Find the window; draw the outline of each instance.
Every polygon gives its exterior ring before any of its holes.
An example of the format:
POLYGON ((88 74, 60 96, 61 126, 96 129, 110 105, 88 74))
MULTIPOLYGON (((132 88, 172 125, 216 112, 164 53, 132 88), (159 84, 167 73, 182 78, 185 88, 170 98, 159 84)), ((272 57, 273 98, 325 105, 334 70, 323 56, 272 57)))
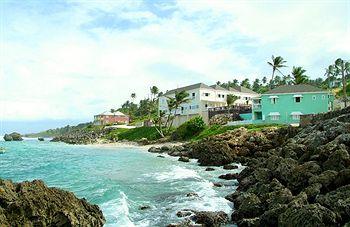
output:
POLYGON ((277 98, 271 98, 271 102, 272 104, 276 104, 277 102, 277 98))
POLYGON ((195 97, 195 93, 192 93, 192 97, 195 97))
POLYGON ((208 106, 208 104, 205 104, 206 109, 208 106))
POLYGON ((300 115, 292 115, 292 119, 295 120, 300 120, 300 115))
POLYGON ((272 121, 278 121, 279 119, 279 115, 272 115, 271 118, 272 121))
POLYGON ((322 100, 325 100, 326 96, 324 95, 322 95, 322 100))
POLYGON ((295 97, 295 101, 296 103, 300 103, 301 101, 301 97, 295 97))
POLYGON ((313 95, 312 98, 314 100, 316 100, 316 95, 313 95))
POLYGON ((208 97, 209 95, 209 93, 204 93, 204 96, 208 97))
POLYGON ((226 95, 222 95, 222 98, 226 97, 224 96, 226 95))
POLYGON ((218 94, 219 99, 221 96, 221 94, 218 94))

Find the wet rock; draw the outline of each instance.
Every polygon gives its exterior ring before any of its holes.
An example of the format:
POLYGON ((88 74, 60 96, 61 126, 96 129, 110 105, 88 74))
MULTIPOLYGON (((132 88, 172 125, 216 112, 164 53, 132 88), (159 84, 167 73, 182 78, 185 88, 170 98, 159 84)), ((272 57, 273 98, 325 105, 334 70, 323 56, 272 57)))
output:
POLYGON ((220 183, 216 183, 216 182, 212 184, 216 187, 222 187, 224 185, 220 183))
POLYGON ((148 205, 142 205, 144 206, 140 206, 139 209, 140 210, 146 210, 152 208, 148 205))
POLYGON ((97 205, 92 205, 84 199, 78 199, 73 193, 54 188, 48 188, 41 180, 35 180, 31 182, 13 183, 10 181, 0 179, 0 226, 102 226, 105 222, 102 212, 97 205))
POLYGON ((163 145, 160 149, 162 150, 160 151, 166 152, 171 150, 172 148, 172 146, 168 145, 163 145))
POLYGON ((190 160, 188 157, 182 156, 178 159, 178 161, 185 162, 189 162, 190 160))
POLYGON ((187 193, 186 196, 187 197, 199 197, 197 193, 193 192, 189 192, 191 193, 187 193))
POLYGON ((156 156, 160 158, 165 158, 165 156, 161 155, 156 156))
POLYGON ((241 219, 238 223, 237 222, 238 226, 243 227, 259 227, 260 225, 260 218, 258 217, 254 218, 249 218, 245 219, 247 218, 241 219))
POLYGON ((206 211, 201 211, 199 212, 195 212, 195 214, 193 218, 192 218, 195 222, 195 223, 204 225, 205 226, 209 226, 218 227, 229 222, 228 216, 225 212, 221 211, 216 212, 206 211))
POLYGON ((215 171, 215 169, 213 168, 209 167, 204 170, 206 171, 215 171))
POLYGON ((163 151, 158 147, 150 147, 148 150, 148 152, 155 153, 162 153, 163 151))
POLYGON ((240 174, 234 173, 227 173, 229 174, 220 175, 219 178, 222 179, 228 180, 237 179, 239 175, 240 174))
POLYGON ((38 141, 44 141, 44 138, 42 137, 38 137, 38 141))
POLYGON ((136 142, 139 144, 142 145, 148 145, 150 143, 148 139, 146 138, 142 138, 136 142))
POLYGON ((225 165, 224 164, 223 169, 227 170, 238 169, 238 166, 234 165, 230 165, 228 164, 229 165, 225 165))
POLYGON ((176 214, 177 217, 186 217, 190 216, 194 214, 194 211, 193 210, 185 209, 184 210, 178 211, 176 214))

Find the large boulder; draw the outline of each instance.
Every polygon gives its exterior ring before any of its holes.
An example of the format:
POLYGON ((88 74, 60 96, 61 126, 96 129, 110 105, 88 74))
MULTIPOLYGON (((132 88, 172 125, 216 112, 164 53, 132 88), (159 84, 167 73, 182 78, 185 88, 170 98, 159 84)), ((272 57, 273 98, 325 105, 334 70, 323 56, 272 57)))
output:
POLYGON ((5 134, 3 138, 4 138, 5 141, 22 141, 23 139, 21 135, 22 134, 16 133, 18 132, 14 132, 10 134, 5 134))
POLYGON ((279 216, 278 222, 278 226, 284 227, 305 226, 303 227, 324 226, 335 226, 337 222, 336 221, 336 215, 330 210, 316 203, 317 204, 310 204, 304 205, 300 207, 296 206, 288 208, 284 213, 279 216))
POLYGON ((228 216, 225 212, 221 211, 217 212, 203 211, 198 211, 200 212, 195 212, 195 214, 193 218, 192 218, 197 224, 201 224, 204 226, 218 227, 223 225, 224 224, 228 223, 229 219, 228 220, 228 216))
POLYGON ((49 188, 41 180, 35 180, 31 182, 15 183, 8 180, 4 180, 0 179, 0 226, 102 226, 105 222, 102 212, 97 205, 93 205, 89 203, 84 199, 78 199, 73 193, 54 188, 49 188))

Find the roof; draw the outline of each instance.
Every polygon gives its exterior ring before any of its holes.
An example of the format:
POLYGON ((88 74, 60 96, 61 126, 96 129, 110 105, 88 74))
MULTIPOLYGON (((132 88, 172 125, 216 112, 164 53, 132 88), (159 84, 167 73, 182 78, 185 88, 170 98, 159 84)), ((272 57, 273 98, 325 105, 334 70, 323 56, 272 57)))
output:
POLYGON ((106 111, 100 114, 97 115, 109 115, 112 116, 110 115, 115 116, 127 116, 125 114, 119 111, 113 112, 113 113, 110 111, 106 111))
POLYGON ((224 90, 224 91, 228 90, 220 86, 215 84, 216 85, 211 85, 210 87, 215 89, 218 90, 224 90))
POLYGON ((326 91, 322 89, 311 85, 304 84, 301 84, 297 85, 285 85, 277 87, 264 93, 265 94, 273 94, 290 93, 299 93, 318 92, 326 92, 326 91))
POLYGON ((256 94, 257 94, 256 92, 252 91, 253 90, 247 88, 243 86, 233 86, 233 89, 239 92, 245 93, 256 94))
POLYGON ((188 86, 182 87, 175 89, 167 91, 164 95, 172 94, 176 92, 178 92, 190 90, 200 88, 204 88, 213 89, 213 88, 205 84, 201 83, 197 83, 197 84, 190 85, 188 86))

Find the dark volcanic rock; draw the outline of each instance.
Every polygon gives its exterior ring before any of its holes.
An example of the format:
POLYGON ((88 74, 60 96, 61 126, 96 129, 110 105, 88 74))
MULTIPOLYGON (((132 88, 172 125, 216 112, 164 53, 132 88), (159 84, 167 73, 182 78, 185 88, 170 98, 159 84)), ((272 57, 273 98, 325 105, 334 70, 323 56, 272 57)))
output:
POLYGON ((163 152, 160 148, 156 147, 150 147, 148 150, 148 152, 155 153, 163 153, 163 152))
POLYGON ((206 171, 215 171, 215 169, 213 168, 209 167, 204 170, 206 171))
POLYGON ((140 206, 139 209, 140 210, 146 210, 152 208, 148 205, 142 205, 144 206, 140 206))
POLYGON ((43 141, 46 140, 42 137, 39 137, 38 139, 39 141, 43 141))
POLYGON ((228 180, 237 179, 239 174, 235 173, 227 173, 229 174, 220 175, 219 178, 222 179, 228 180))
POLYGON ((229 165, 225 165, 224 164, 223 169, 227 170, 238 169, 238 166, 234 165, 230 165, 228 164, 229 165))
POLYGON ((205 226, 209 226, 216 227, 222 226, 222 225, 227 223, 229 219, 228 220, 228 215, 224 212, 221 211, 217 212, 203 211, 199 211, 201 212, 195 212, 195 217, 194 215, 193 219, 197 224, 201 224, 205 226))
POLYGON ((188 157, 181 156, 178 160, 178 161, 185 162, 189 162, 190 161, 188 157))
POLYGON ((5 134, 3 138, 4 138, 5 141, 22 141, 23 139, 21 135, 21 134, 14 132, 10 134, 5 134))
POLYGON ((103 226, 105 220, 101 211, 97 205, 91 205, 84 199, 78 199, 73 193, 54 188, 48 188, 41 180, 34 180, 33 182, 13 183, 10 181, 0 179, 0 226, 103 226))
POLYGON ((250 131, 241 128, 208 138, 193 144, 189 157, 198 159, 199 165, 227 165, 231 163, 241 163, 248 166, 236 175, 221 175, 220 179, 236 179, 239 183, 237 191, 225 197, 234 204, 235 209, 231 219, 240 226, 340 226, 350 223, 350 106, 343 110, 317 115, 311 120, 311 124, 299 128, 285 127, 278 129, 269 129, 258 131, 250 131))

